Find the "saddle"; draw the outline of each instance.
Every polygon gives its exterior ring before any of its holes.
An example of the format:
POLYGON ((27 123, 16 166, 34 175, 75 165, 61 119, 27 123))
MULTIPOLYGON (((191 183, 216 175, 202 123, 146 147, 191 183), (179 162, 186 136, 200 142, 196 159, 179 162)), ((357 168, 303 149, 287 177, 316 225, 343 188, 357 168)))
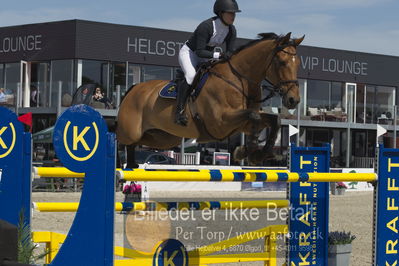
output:
MULTIPOLYGON (((190 94, 191 102, 189 101, 188 107, 192 116, 194 122, 200 133, 200 137, 196 140, 199 142, 221 141, 221 139, 216 138, 209 133, 203 120, 197 112, 194 104, 192 104, 199 95, 208 78, 211 73, 210 70, 219 61, 210 61, 202 63, 198 67, 198 69, 192 85, 192 90, 190 94)), ((178 87, 177 85, 180 79, 184 79, 184 73, 178 68, 176 75, 176 80, 171 81, 162 88, 159 93, 159 97, 163 98, 174 99, 176 100, 178 87)))
MULTIPOLYGON (((197 98, 206 82, 208 78, 210 68, 216 63, 211 61, 210 61, 199 64, 196 75, 193 81, 192 88, 190 95, 193 101, 197 98)), ((176 72, 176 78, 165 85, 159 92, 159 97, 164 98, 173 99, 177 99, 177 93, 178 87, 177 85, 179 81, 185 78, 182 70, 178 69, 176 72)))

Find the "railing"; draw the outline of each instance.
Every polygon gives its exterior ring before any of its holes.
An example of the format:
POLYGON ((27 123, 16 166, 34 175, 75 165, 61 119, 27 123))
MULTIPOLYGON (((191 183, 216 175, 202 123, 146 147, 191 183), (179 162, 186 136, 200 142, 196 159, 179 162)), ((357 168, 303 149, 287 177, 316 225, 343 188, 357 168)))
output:
POLYGON ((200 163, 200 152, 192 153, 184 153, 183 161, 182 159, 181 161, 181 154, 173 151, 169 151, 165 153, 168 156, 175 159, 178 164, 191 165, 199 165, 200 163))
POLYGON ((353 167, 356 168, 374 168, 375 157, 357 157, 353 156, 353 167))

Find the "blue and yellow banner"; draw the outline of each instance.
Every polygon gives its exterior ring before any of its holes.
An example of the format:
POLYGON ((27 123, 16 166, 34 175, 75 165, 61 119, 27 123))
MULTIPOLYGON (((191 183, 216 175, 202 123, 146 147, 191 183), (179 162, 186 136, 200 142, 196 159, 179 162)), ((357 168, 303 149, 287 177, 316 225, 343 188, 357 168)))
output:
POLYGON ((377 204, 376 214, 375 246, 374 255, 374 265, 382 265, 387 266, 399 264, 399 256, 398 252, 399 248, 399 170, 399 149, 389 149, 385 148, 381 145, 379 149, 378 174, 377 199, 376 206, 377 204))
MULTIPOLYGON (((328 255, 328 226, 329 204, 329 182, 310 182, 304 181, 302 182, 290 183, 289 189, 289 193, 291 212, 291 216, 289 220, 289 230, 290 232, 288 249, 290 266, 299 265, 327 265, 328 255)), ((329 172, 330 150, 329 146, 312 148, 304 147, 297 147, 293 145, 291 148, 291 172, 303 173, 322 172, 329 172)))

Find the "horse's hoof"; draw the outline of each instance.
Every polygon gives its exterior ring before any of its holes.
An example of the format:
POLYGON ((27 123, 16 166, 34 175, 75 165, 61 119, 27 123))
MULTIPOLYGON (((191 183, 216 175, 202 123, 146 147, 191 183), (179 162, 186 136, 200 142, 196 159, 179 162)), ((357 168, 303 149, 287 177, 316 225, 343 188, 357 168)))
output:
POLYGON ((276 159, 276 155, 271 151, 267 151, 269 152, 264 152, 263 155, 263 160, 271 160, 276 159))
POLYGON ((282 155, 274 155, 274 159, 278 161, 280 161, 284 160, 284 156, 282 155))
POLYGON ((176 113, 175 122, 176 124, 182 126, 187 126, 188 122, 188 120, 187 116, 183 113, 184 114, 179 113, 177 115, 176 113))
POLYGON ((235 161, 239 161, 242 160, 247 157, 247 150, 245 146, 239 146, 238 148, 237 146, 233 153, 233 157, 235 161))

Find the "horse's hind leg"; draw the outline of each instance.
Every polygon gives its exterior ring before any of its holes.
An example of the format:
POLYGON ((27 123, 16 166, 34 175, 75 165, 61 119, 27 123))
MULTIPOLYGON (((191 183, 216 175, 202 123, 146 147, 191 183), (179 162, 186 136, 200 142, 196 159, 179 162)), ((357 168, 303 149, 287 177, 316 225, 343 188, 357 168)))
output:
POLYGON ((120 168, 124 168, 124 164, 126 164, 126 155, 125 145, 118 143, 117 147, 116 160, 116 166, 120 168))
POLYGON ((127 159, 127 164, 126 168, 137 168, 140 166, 136 163, 135 158, 135 145, 127 145, 126 148, 127 152, 127 156, 126 161, 127 159))

